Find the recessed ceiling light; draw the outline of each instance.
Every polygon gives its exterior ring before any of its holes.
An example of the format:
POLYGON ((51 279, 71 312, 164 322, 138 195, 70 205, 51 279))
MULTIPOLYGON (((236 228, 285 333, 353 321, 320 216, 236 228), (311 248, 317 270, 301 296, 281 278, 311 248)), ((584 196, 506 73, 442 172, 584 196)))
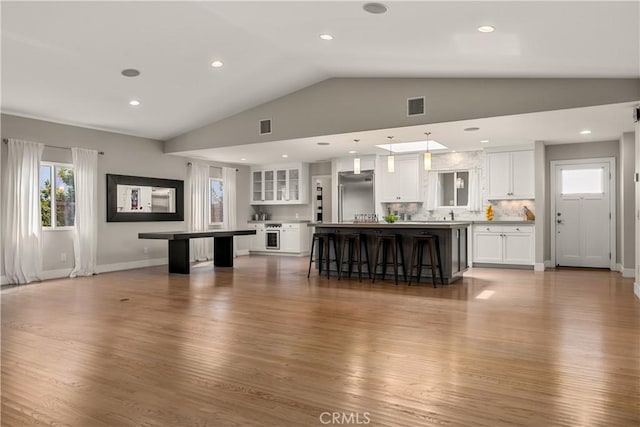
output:
POLYGON ((351 150, 347 153, 352 154, 354 154, 358 152, 354 150, 351 150))
POLYGON ((487 25, 484 25, 477 28, 478 31, 484 33, 490 33, 494 31, 495 31, 495 27, 487 25))
POLYGON ((580 134, 583 135, 587 135, 592 133, 592 131, 587 129, 580 131, 580 134))
POLYGON ((326 40, 329 41, 334 39, 334 37, 332 35, 328 34, 322 34, 319 36, 322 40, 326 40))
POLYGON ((223 62, 219 60, 216 60, 211 63, 211 67, 216 68, 220 68, 224 66, 223 62))
POLYGON ((288 155, 287 154, 283 154, 282 157, 284 158, 288 158, 288 155))
POLYGON ((328 142, 317 142, 317 145, 323 146, 327 146, 331 144, 328 142))
POLYGON ((140 75, 140 71, 136 69, 125 69, 121 71, 121 73, 122 75, 128 77, 136 77, 140 75))
POLYGON ((477 127, 467 127, 469 128, 465 128, 464 131, 470 132, 477 131, 481 128, 477 127))
POLYGON ((373 14, 381 14, 386 13, 388 9, 386 5, 379 3, 371 2, 373 3, 367 3, 363 5, 363 9, 367 12, 373 14))
POLYGON ((489 143, 489 140, 480 140, 480 143, 489 143))
POLYGON ((244 158, 239 159, 242 161, 246 161, 248 159, 244 158))
POLYGON ((129 101, 129 105, 133 106, 137 106, 141 105, 141 102, 138 100, 134 99, 129 101))

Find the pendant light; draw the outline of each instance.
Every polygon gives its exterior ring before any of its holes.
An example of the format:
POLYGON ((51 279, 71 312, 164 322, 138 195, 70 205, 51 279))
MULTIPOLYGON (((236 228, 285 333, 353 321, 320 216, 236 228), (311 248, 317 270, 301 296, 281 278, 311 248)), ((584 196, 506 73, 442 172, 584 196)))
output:
MULTIPOLYGON (((357 155, 354 157, 353 164, 353 168, 354 174, 358 175, 359 174, 361 173, 361 168, 360 159, 357 155)), ((354 143, 358 144, 357 143, 361 140, 357 139, 354 139, 354 143)))
POLYGON ((429 137, 431 133, 432 132, 424 132, 427 137, 427 150, 423 155, 423 164, 424 170, 431 170, 432 166, 432 157, 430 152, 429 151, 429 137))
POLYGON ((388 136, 389 142, 389 154, 387 157, 387 170, 390 174, 395 172, 395 157, 391 149, 391 145, 393 137, 394 136, 388 136))

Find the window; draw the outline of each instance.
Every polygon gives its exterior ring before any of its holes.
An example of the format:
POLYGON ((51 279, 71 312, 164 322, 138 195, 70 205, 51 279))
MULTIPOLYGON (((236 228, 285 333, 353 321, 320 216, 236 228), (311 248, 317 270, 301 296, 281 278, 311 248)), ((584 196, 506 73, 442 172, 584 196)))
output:
POLYGON ((71 165, 50 163, 42 162, 40 168, 40 192, 41 222, 43 227, 52 229, 57 228, 70 227, 74 226, 75 204, 74 171, 71 165))
POLYGON ((595 169, 562 169, 562 194, 600 194, 604 193, 604 174, 603 168, 599 168, 595 169))
POLYGON ((445 172, 439 174, 440 195, 439 206, 442 207, 467 207, 469 203, 469 171, 457 171, 455 172, 445 172))
POLYGON ((223 222, 223 180, 216 178, 210 178, 210 225, 221 225, 223 222))

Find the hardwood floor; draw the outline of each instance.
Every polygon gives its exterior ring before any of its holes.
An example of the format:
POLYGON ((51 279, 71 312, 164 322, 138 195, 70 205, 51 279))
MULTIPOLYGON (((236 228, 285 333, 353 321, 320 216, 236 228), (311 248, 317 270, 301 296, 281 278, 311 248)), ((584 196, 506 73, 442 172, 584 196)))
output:
POLYGON ((434 290, 428 283, 410 287, 388 281, 375 283, 306 277, 306 258, 262 257, 238 257, 235 269, 215 269, 209 264, 193 268, 190 276, 166 275, 166 266, 112 273, 86 278, 57 280, 2 291, 2 425, 141 426, 295 426, 330 425, 335 411, 342 425, 409 426, 640 426, 640 301, 633 294, 633 282, 609 271, 555 270, 539 273, 519 270, 471 269, 461 282, 434 290))

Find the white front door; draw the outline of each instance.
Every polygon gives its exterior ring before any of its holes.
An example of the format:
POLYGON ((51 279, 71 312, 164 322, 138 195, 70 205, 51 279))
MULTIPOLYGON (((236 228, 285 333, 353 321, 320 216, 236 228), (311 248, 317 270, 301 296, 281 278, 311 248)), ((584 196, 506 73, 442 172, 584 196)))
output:
POLYGON ((555 164, 555 211, 552 219, 555 223, 555 243, 556 265, 578 267, 609 268, 611 264, 611 214, 610 196, 610 167, 608 161, 596 161, 587 163, 555 164))

